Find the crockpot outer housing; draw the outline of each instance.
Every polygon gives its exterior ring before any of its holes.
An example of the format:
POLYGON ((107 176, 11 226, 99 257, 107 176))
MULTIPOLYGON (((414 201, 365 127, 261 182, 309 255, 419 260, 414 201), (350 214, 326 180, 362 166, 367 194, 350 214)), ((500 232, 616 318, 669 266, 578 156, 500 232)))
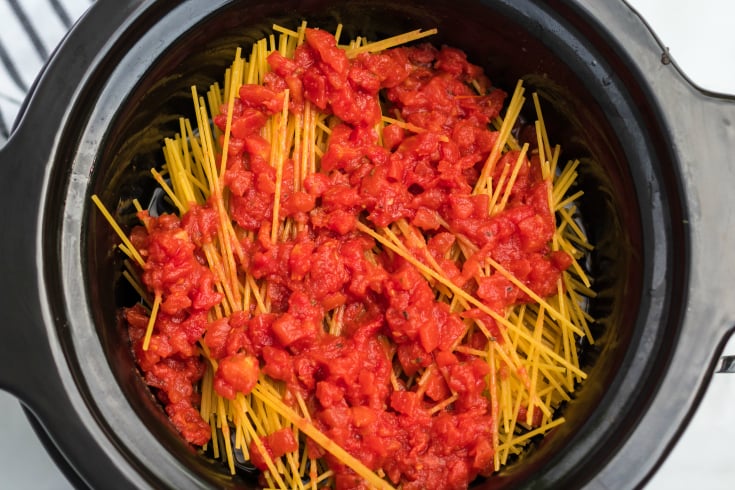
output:
POLYGON ((601 250, 592 255, 591 272, 604 291, 590 306, 599 319, 597 346, 589 350, 590 378, 564 413, 569 422, 539 443, 525 459, 477 487, 551 487, 628 488, 644 483, 665 455, 694 411, 735 318, 735 302, 728 300, 725 287, 735 272, 735 221, 730 190, 735 171, 726 158, 734 133, 735 105, 731 99, 703 93, 687 82, 671 63, 662 63, 662 48, 635 13, 622 3, 601 0, 580 2, 485 1, 411 2, 249 1, 237 2, 192 0, 183 2, 97 2, 71 31, 40 76, 15 131, 0 153, 0 174, 7 186, 1 197, 5 235, 0 241, 4 343, 0 349, 0 386, 18 395, 40 424, 51 445, 80 483, 95 488, 145 488, 254 487, 245 477, 230 478, 220 463, 209 461, 181 441, 151 397, 132 362, 116 311, 125 297, 118 280, 113 235, 88 200, 95 192, 124 219, 124 199, 150 193, 144 174, 160 159, 156 151, 179 115, 189 115, 187 91, 192 82, 203 88, 221 74, 237 41, 245 45, 265 34, 274 20, 294 25, 305 17, 313 27, 345 20, 347 30, 368 29, 354 34, 396 34, 400 29, 440 27, 437 40, 465 49, 474 63, 485 66, 494 83, 507 87, 522 75, 550 106, 549 129, 569 151, 595 162, 581 177, 586 196, 580 204, 583 221, 601 250), (492 36, 499 54, 516 50, 517 60, 492 55, 494 48, 483 45, 492 36))

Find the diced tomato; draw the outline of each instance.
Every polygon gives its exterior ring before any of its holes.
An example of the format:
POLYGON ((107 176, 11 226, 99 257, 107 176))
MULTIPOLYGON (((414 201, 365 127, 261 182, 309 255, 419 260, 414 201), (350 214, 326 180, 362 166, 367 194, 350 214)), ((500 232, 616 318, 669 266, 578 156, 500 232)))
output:
POLYGON ((316 384, 316 397, 323 408, 329 408, 337 405, 341 405, 344 399, 345 393, 340 387, 333 383, 325 381, 321 381, 316 384))
POLYGON ((271 346, 265 346, 262 351, 262 355, 264 363, 263 372, 274 379, 281 380, 289 382, 293 380, 294 376, 294 371, 293 360, 291 356, 286 350, 271 346))
POLYGON ((439 325, 435 322, 430 320, 427 322, 423 323, 419 329, 419 338, 422 346, 426 352, 432 352, 438 347, 441 341, 440 336, 439 325))
POLYGON ((559 270, 559 271, 563 271, 567 269, 572 265, 573 261, 572 257, 567 253, 563 251, 555 251, 551 253, 551 260, 555 268, 559 270))
POLYGON ((205 444, 209 441, 211 434, 211 429, 208 423, 203 420, 198 410, 189 404, 183 402, 175 404, 171 404, 167 406, 166 411, 173 424, 186 440, 195 445, 201 446, 205 444))
POLYGON ((233 354, 220 360, 215 376, 214 382, 215 390, 222 396, 229 399, 234 399, 237 393, 249 394, 256 385, 260 371, 258 360, 254 356, 243 353, 233 354))
POLYGON ((293 60, 284 56, 279 51, 274 51, 268 55, 267 59, 268 63, 273 70, 275 72, 282 77, 294 74, 300 66, 293 60))
POLYGON ((290 313, 286 312, 273 322, 272 328, 276 338, 282 346, 288 346, 312 334, 313 332, 306 328, 305 325, 292 315, 290 313))
POLYGON ((390 401, 391 407, 398 412, 411 416, 415 415, 418 410, 420 410, 420 401, 414 391, 394 391, 391 396, 390 401))
POLYGON ((340 74, 346 74, 349 68, 349 62, 344 51, 337 47, 336 41, 333 35, 326 31, 318 29, 307 28, 305 35, 306 41, 319 55, 320 59, 335 71, 340 74))
MULTIPOLYGON (((541 425, 543 414, 539 407, 534 407, 533 413, 530 425, 533 427, 537 427, 541 425)), ((520 406, 518 412, 517 419, 519 423, 523 424, 527 424, 528 416, 528 406, 520 406)))
POLYGON ((267 121, 267 115, 255 108, 248 108, 244 110, 242 115, 236 118, 233 118, 231 125, 231 131, 233 136, 242 140, 258 132, 264 126, 267 121))
POLYGON ((295 451, 298 449, 298 444, 294 436, 293 431, 286 428, 276 431, 268 436, 268 444, 274 457, 280 457, 287 453, 295 451))
POLYGON ((314 67, 311 67, 304 72, 302 79, 303 94, 305 99, 313 103, 318 109, 325 110, 327 107, 328 102, 327 95, 327 86, 326 77, 320 73, 318 69, 314 67))
POLYGON ((289 196, 284 204, 283 209, 286 215, 287 216, 291 216, 297 213, 307 213, 315 207, 315 197, 312 195, 302 191, 297 191, 289 196))
POLYGON ((204 342, 210 350, 210 354, 214 359, 218 359, 224 356, 226 344, 231 328, 227 318, 222 318, 209 324, 204 337, 204 342))
MULTIPOLYGON (((483 353, 504 343, 503 324, 494 319, 509 318, 508 309, 531 300, 526 288, 543 297, 557 293, 562 272, 574 264, 567 252, 550 250, 556 224, 536 151, 517 168, 518 150, 503 152, 497 161, 487 161, 499 135, 489 127, 507 98, 458 49, 421 44, 348 58, 331 33, 310 28, 291 59, 274 50, 267 58, 271 69, 259 84, 242 84, 233 105, 223 192, 204 205, 192 204, 185 216, 138 214, 143 225, 132 229, 130 240, 146 261, 139 280, 161 303, 147 348, 143 349, 150 313, 140 305, 124 310, 135 360, 181 436, 193 444, 204 445, 211 436, 210 424, 199 415, 200 383, 208 366, 216 366, 213 381, 215 393, 229 400, 251 393, 260 379, 275 381, 283 403, 300 413, 305 405, 311 422, 327 438, 404 490, 466 488, 476 477, 494 472, 493 434, 500 421, 494 420, 490 368, 499 384, 524 373, 499 354, 492 365, 483 353), (289 122, 288 154, 276 161, 266 127, 283 110, 286 90, 295 127, 289 122), (488 181, 495 194, 475 190, 481 171, 487 163, 494 165, 488 181), (313 115, 327 138, 315 147, 307 140, 313 115), (489 259, 501 264, 509 273, 497 272, 489 259), (514 169, 512 189, 504 191, 514 169), (220 196, 228 216, 220 215, 220 196), (385 126, 381 115, 396 119, 385 126)), ((270 433, 248 447, 252 463, 264 472, 273 461, 300 448, 291 427, 270 433)), ((306 455, 321 458, 331 471, 334 488, 367 488, 367 482, 306 436, 306 455)), ((213 122, 224 131, 229 109, 225 103, 213 122)), ((540 426, 543 413, 535 406, 530 425, 540 426)), ((516 422, 526 425, 527 406, 520 407, 516 422)), ((535 131, 526 129, 520 137, 535 144, 535 131)), ((276 429, 273 419, 258 425, 258 430, 276 429)))
POLYGON ((245 107, 257 109, 268 115, 274 114, 282 110, 283 106, 283 94, 280 94, 264 86, 255 84, 243 84, 239 90, 239 97, 245 107))
POLYGON ((426 396, 437 402, 441 401, 447 398, 451 395, 449 388, 443 376, 440 371, 434 369, 426 382, 426 396))
POLYGON ((472 463, 472 467, 477 470, 482 474, 487 475, 493 463, 494 451, 492 445, 492 441, 489 439, 479 439, 474 448, 474 457, 472 463))
POLYGON ((516 300, 518 296, 518 288, 508 279, 500 273, 496 273, 492 275, 478 278, 478 282, 479 286, 477 291, 477 295, 494 308, 502 310, 507 306, 513 304, 516 300))
POLYGON ((430 355, 425 351, 421 345, 415 342, 406 342, 399 345, 397 349, 398 357, 402 368, 405 373, 410 376, 418 372, 422 368, 426 367, 431 364, 432 359, 430 355))
POLYGON ((255 134, 250 134, 244 140, 244 148, 252 157, 256 157, 256 162, 268 162, 270 157, 271 143, 259 135, 255 134))
POLYGON ((272 462, 277 459, 288 453, 298 450, 298 443, 293 433, 290 429, 284 428, 276 431, 259 440, 267 453, 267 458, 263 454, 257 444, 254 440, 250 443, 249 450, 251 457, 251 462, 254 466, 262 471, 266 471, 268 468, 267 459, 272 462))
POLYGON ((464 195, 454 194, 449 197, 449 203, 451 207, 452 217, 459 220, 466 219, 473 215, 475 208, 474 203, 469 195, 464 195))
POLYGON ((537 214, 531 216, 520 221, 517 225, 522 249, 526 252, 540 252, 544 250, 552 238, 554 230, 554 226, 549 219, 549 217, 543 217, 537 214))
POLYGON ((405 137, 405 133, 404 129, 400 126, 395 124, 391 124, 384 127, 383 130, 383 143, 386 148, 393 150, 403 141, 405 137))
POLYGON ((215 235, 219 224, 216 210, 210 206, 192 206, 189 211, 182 219, 181 223, 184 229, 186 229, 191 239, 195 244, 200 245, 210 242, 215 235))

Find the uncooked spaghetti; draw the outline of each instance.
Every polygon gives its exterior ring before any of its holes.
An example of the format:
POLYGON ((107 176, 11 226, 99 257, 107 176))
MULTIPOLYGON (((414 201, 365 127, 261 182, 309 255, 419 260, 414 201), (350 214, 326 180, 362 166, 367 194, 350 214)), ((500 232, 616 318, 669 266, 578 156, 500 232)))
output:
POLYGON ((142 296, 141 303, 125 310, 134 354, 147 383, 154 388, 172 422, 186 440, 225 460, 234 474, 237 454, 259 469, 264 488, 454 488, 466 486, 479 475, 490 476, 526 447, 531 439, 564 423, 556 409, 586 377, 577 357, 577 341, 583 337, 592 343, 585 303, 594 293, 580 261, 592 247, 574 218, 579 192, 571 193, 579 162, 559 163, 560 148, 549 141, 537 96, 533 97, 537 120, 526 142, 513 136, 526 96, 520 81, 509 98, 457 49, 416 43, 436 31, 415 31, 373 43, 361 38, 340 44, 339 35, 303 25, 294 30, 274 25, 274 34, 254 44, 245 58, 239 49, 221 87, 216 83, 203 96, 192 86, 195 118, 180 120, 180 134, 164 141, 165 166, 153 174, 178 213, 152 216, 138 204, 141 224, 126 237, 96 196, 94 200, 122 238, 121 250, 128 255, 124 276, 142 296))

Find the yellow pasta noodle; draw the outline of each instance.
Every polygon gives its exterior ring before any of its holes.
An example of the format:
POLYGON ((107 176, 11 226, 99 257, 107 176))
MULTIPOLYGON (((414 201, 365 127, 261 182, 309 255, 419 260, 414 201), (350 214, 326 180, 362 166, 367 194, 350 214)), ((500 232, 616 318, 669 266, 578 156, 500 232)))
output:
MULTIPOLYGON (((489 219, 514 208, 514 192, 534 162, 545 180, 548 208, 557 221, 548 252, 569 256, 569 266, 560 273, 552 295, 541 297, 525 279, 487 254, 467 277, 462 275, 483 248, 448 218, 436 213, 431 233, 406 217, 385 226, 378 226, 362 214, 348 232, 371 242, 372 249, 362 251, 367 264, 376 268, 389 261, 407 264, 427 283, 446 314, 460 319, 457 333, 444 357, 482 364, 490 425, 491 472, 499 470, 512 454, 520 454, 535 435, 545 434, 565 421, 556 410, 587 376, 575 349, 581 337, 593 344, 586 303, 594 294, 592 281, 584 271, 584 258, 593 248, 575 217, 575 204, 584 193, 573 189, 581 163, 559 164, 560 147, 551 147, 537 94, 533 94, 535 141, 523 143, 512 136, 526 99, 524 85, 518 82, 503 116, 487 123, 498 130, 493 143, 476 167, 476 180, 467 193, 482 198, 489 219), (501 310, 479 296, 482 283, 503 280, 525 300, 501 310), (443 232, 454 238, 443 257, 433 253, 432 239, 443 232), (514 159, 501 170, 497 164, 511 151, 514 159), (456 271, 448 263, 459 264, 456 271)), ((319 184, 323 161, 335 150, 330 145, 343 122, 335 112, 319 107, 320 101, 304 99, 295 78, 284 77, 291 85, 280 92, 277 107, 253 88, 252 101, 242 102, 242 86, 267 88, 277 56, 289 61, 310 35, 305 22, 295 28, 273 26, 274 34, 254 44, 247 57, 238 49, 221 85, 213 84, 204 97, 192 86, 193 118, 179 121, 180 134, 163 142, 164 167, 151 173, 182 218, 190 212, 205 207, 211 210, 214 231, 198 244, 196 259, 212 273, 211 293, 221 298, 206 314, 208 325, 284 313, 277 287, 265 275, 252 273, 245 264, 262 258, 249 255, 252 245, 266 243, 273 250, 286 242, 295 251, 305 237, 313 236, 319 205, 308 201, 308 190, 319 184), (257 178, 248 185, 271 189, 263 233, 241 227, 232 214, 234 195, 229 169, 242 142, 242 113, 262 120, 262 126, 246 144, 261 146, 250 150, 250 165, 265 165, 272 180, 257 178), (267 158, 254 162, 260 150, 267 158)), ((325 463, 336 460, 372 488, 394 488, 390 469, 372 466, 332 438, 311 411, 316 402, 284 381, 264 373, 264 360, 250 388, 229 398, 217 390, 230 381, 222 372, 240 368, 231 359, 243 359, 245 348, 220 359, 209 347, 209 330, 198 341, 197 353, 206 369, 196 387, 201 398, 196 408, 212 438, 206 448, 236 473, 236 453, 261 464, 264 488, 320 488, 332 486, 341 473, 325 463), (285 453, 273 452, 275 436, 283 437, 285 453)), ((438 361, 439 354, 410 373, 402 363, 405 355, 387 333, 377 339, 391 368, 386 380, 397 408, 402 394, 422 401, 421 415, 430 418, 446 414, 463 401, 460 392, 448 385, 448 368, 438 361)), ((145 290, 151 265, 148 250, 138 250, 96 195, 92 199, 119 236, 122 250, 130 257, 124 277, 149 305, 141 355, 163 336, 156 319, 177 306, 168 292, 145 290)), ((360 38, 345 43, 340 41, 341 25, 333 37, 349 62, 430 36, 437 30, 417 30, 375 42, 360 38)), ((410 138, 435 138, 438 145, 453 145, 451 136, 404 120, 395 114, 381 114, 373 132, 381 144, 402 130, 410 138)), ((344 292, 327 297, 322 324, 315 326, 334 338, 347 338, 358 314, 344 300, 344 292)), ((479 99, 486 96, 477 79, 465 80, 479 99)), ((350 414, 367 424, 371 415, 353 406, 350 414)), ((336 234, 342 233, 327 215, 319 222, 336 234)), ((359 182, 340 187, 345 194, 359 182)), ((323 203, 332 197, 324 192, 318 199, 323 203)), ((293 270, 287 281, 300 280, 293 270)), ((421 337, 426 346, 434 340, 421 337)), ((299 329, 309 321, 300 319, 299 329)), ((401 313, 409 320, 408 308, 401 313)))

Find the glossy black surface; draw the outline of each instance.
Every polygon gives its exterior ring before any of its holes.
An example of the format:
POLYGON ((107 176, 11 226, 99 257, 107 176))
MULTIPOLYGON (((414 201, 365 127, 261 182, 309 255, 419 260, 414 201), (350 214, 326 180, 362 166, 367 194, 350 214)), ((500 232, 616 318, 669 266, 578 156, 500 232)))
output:
POLYGON ((0 348, 0 385, 19 395, 40 420, 52 442, 92 488, 252 486, 246 478, 230 478, 220 463, 206 459, 181 442, 137 374, 116 311, 129 300, 119 281, 120 265, 113 234, 88 200, 97 192, 123 223, 130 222, 129 198, 148 198, 154 185, 147 169, 160 162, 160 139, 178 129, 177 117, 190 115, 189 88, 193 82, 201 89, 220 77, 238 44, 247 47, 269 30, 274 21, 293 28, 303 19, 329 30, 342 21, 346 36, 382 37, 417 28, 439 27, 435 41, 465 49, 472 61, 483 66, 495 84, 511 88, 520 76, 541 96, 551 137, 565 149, 562 159, 583 158, 579 187, 585 190, 580 214, 596 250, 590 257, 590 271, 600 295, 590 305, 597 343, 583 351, 589 379, 563 413, 568 422, 540 443, 522 460, 476 488, 555 487, 627 488, 640 484, 663 456, 696 405, 727 330, 735 321, 735 312, 722 301, 734 262, 733 216, 716 214, 734 203, 725 183, 735 181, 735 171, 725 158, 725 142, 733 142, 733 101, 709 97, 694 90, 675 70, 659 63, 659 47, 639 20, 622 4, 606 2, 456 1, 396 2, 384 1, 334 2, 300 1, 97 3, 66 39, 39 81, 18 128, 0 155, 0 178, 13 183, 1 197, 5 233, 0 242, 0 273, 6 279, 0 305, 8 318, 0 328, 6 341, 0 348))

